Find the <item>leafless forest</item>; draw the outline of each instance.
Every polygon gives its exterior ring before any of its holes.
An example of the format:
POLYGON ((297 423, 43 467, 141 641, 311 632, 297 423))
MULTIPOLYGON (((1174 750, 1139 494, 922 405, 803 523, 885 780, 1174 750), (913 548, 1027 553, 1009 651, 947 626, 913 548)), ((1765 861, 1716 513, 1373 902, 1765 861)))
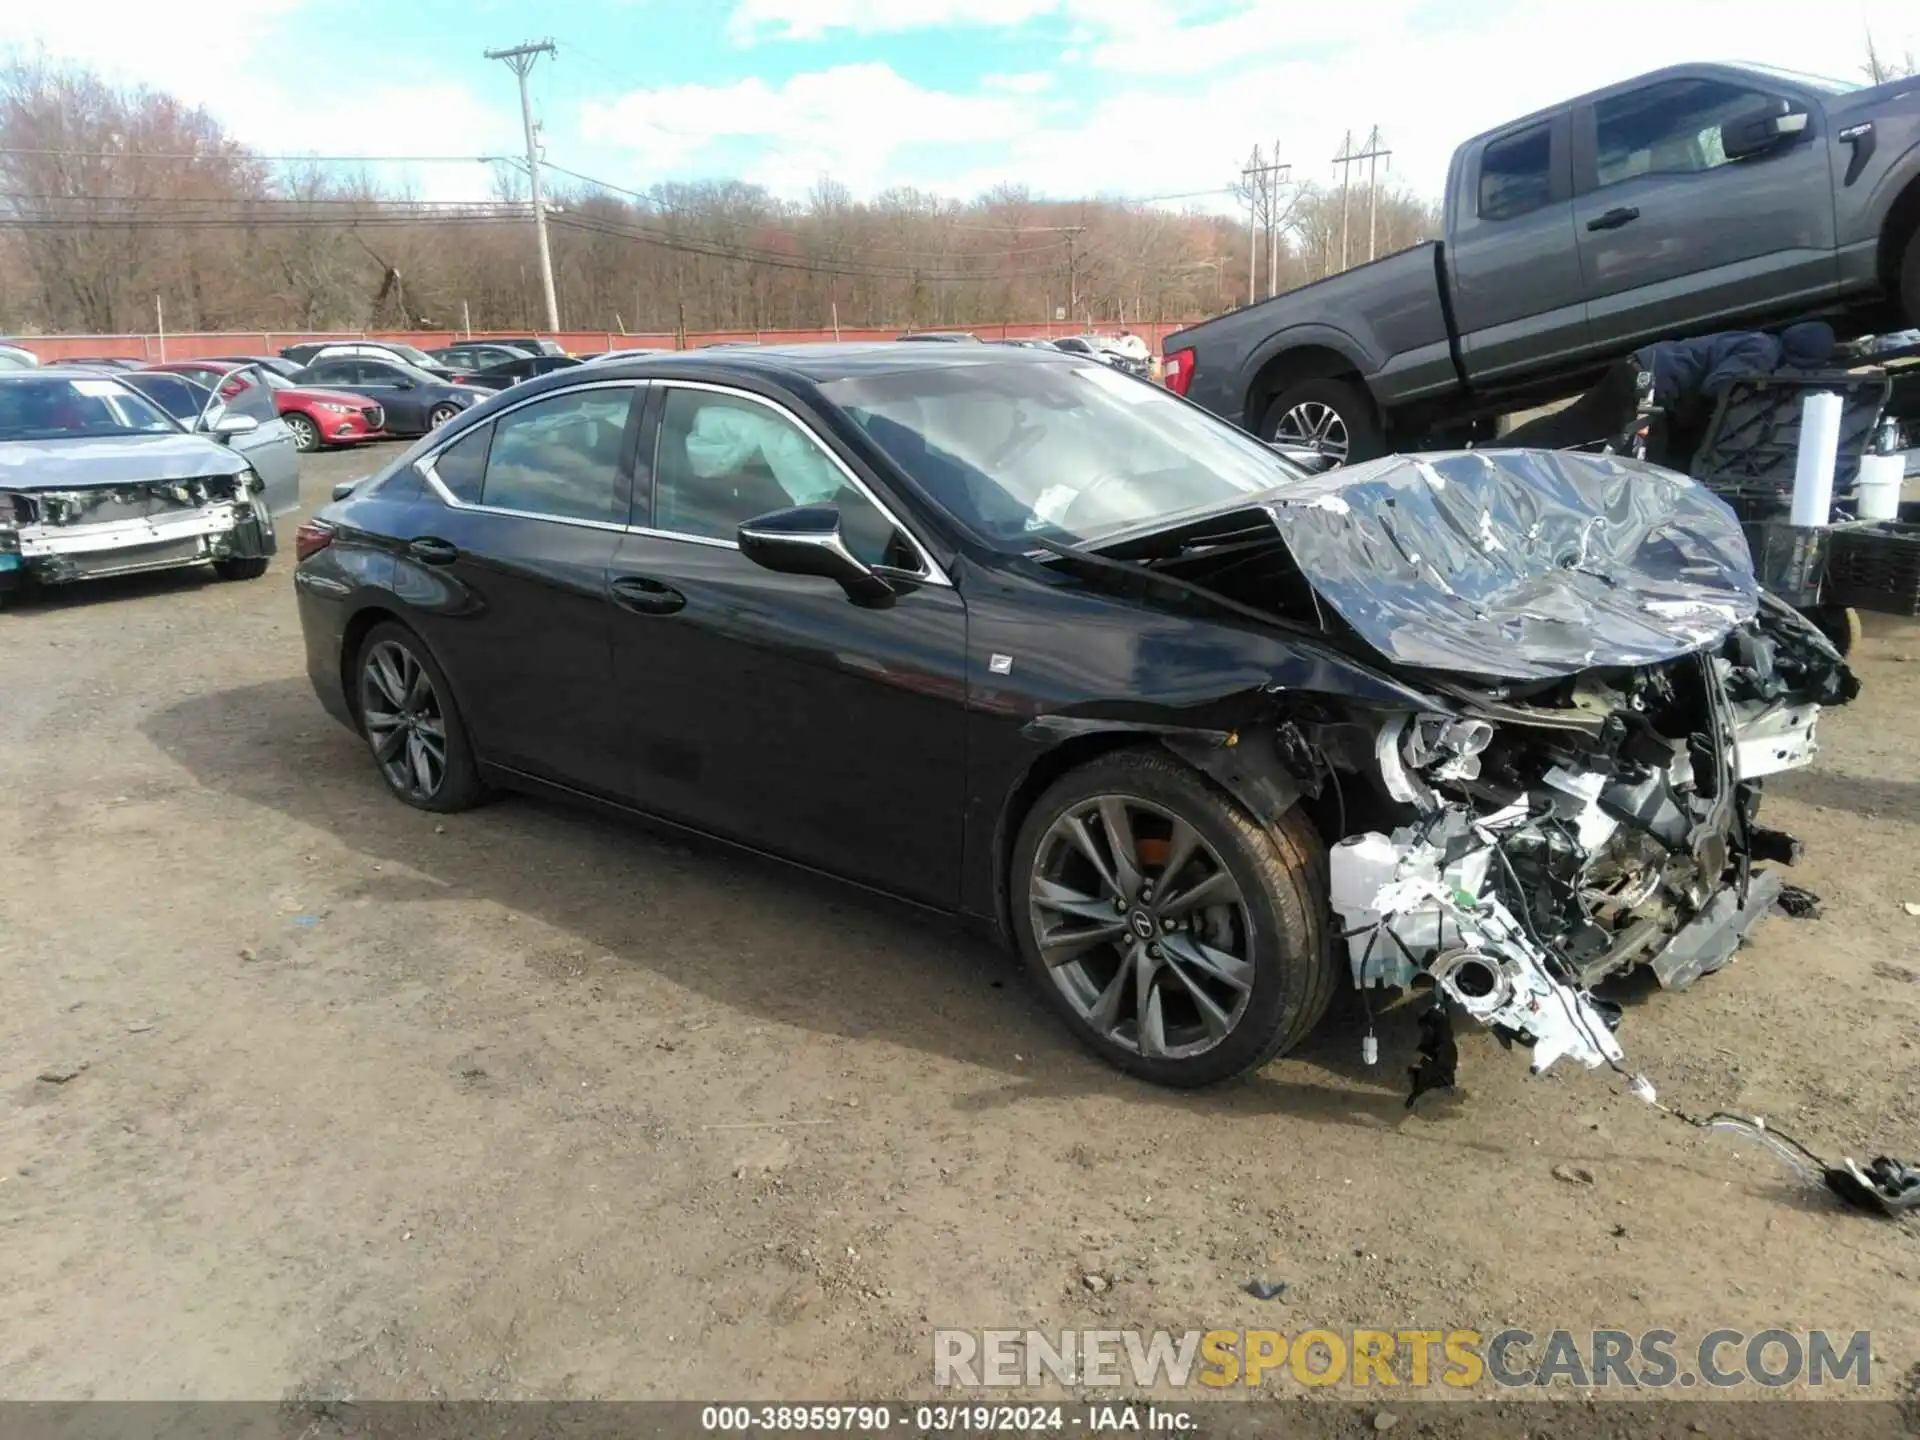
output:
MULTIPOLYGON (((85 70, 32 59, 0 68, 0 332, 110 333, 151 331, 159 296, 169 331, 394 327, 517 329, 540 324, 539 282, 521 172, 501 163, 490 204, 432 203, 385 189, 355 167, 267 163, 236 141, 210 116, 151 89, 119 89, 85 70)), ((964 202, 905 188, 861 198, 827 179, 797 202, 727 179, 616 190, 551 169, 547 174, 561 323, 568 328, 642 331, 866 325, 937 326, 1048 318, 1059 308, 1102 324, 1184 319, 1215 312, 1247 298, 1248 218, 1106 199, 1054 200, 1007 188, 964 202)), ((1285 191, 1274 208, 1281 241, 1277 288, 1288 289, 1341 267, 1342 194, 1309 185, 1285 191)), ((1377 197, 1377 253, 1388 254, 1435 232, 1434 205, 1384 185, 1377 197)), ((1348 256, 1367 258, 1368 193, 1359 182, 1348 195, 1348 256)), ((1269 290, 1263 234, 1259 291, 1269 290)), ((1196 189, 1231 178, 1196 174, 1196 189)))

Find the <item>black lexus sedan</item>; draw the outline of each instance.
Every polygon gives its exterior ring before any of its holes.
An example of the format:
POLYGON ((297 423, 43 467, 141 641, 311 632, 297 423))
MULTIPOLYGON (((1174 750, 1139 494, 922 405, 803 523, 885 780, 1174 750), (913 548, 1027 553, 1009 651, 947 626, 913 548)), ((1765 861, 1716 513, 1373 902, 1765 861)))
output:
POLYGON ((1465 1016, 1530 1045, 1532 1064, 1620 1065, 1619 1012, 1589 994, 1597 980, 1643 964, 1674 988, 1722 965, 1778 892, 1788 841, 1757 822, 1761 777, 1807 762, 1821 705, 1849 699, 1856 682, 1821 635, 1758 591, 1737 521, 1688 479, 1625 458, 1521 451, 1399 457, 1313 476, 1177 397, 1084 358, 1007 346, 892 344, 692 351, 581 367, 531 380, 443 426, 300 528, 296 582, 311 679, 325 708, 362 737, 392 794, 428 811, 462 810, 496 786, 546 792, 653 817, 978 922, 1019 948, 1041 991, 1086 1044, 1120 1067, 1165 1084, 1199 1085, 1248 1070, 1307 1035, 1340 983, 1432 990, 1428 1084, 1450 1080, 1448 1026, 1465 1016))

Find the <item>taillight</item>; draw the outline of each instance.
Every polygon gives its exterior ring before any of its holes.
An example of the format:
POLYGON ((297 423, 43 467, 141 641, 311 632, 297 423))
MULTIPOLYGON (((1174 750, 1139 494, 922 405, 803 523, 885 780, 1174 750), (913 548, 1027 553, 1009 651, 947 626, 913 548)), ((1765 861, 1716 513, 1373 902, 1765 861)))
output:
POLYGON ((334 538, 334 527, 318 520, 307 520, 299 526, 295 535, 295 552, 297 561, 303 561, 329 546, 334 538))
POLYGON ((1163 361, 1163 382, 1168 389, 1183 397, 1187 395, 1192 380, 1194 368, 1194 352, 1189 348, 1168 353, 1163 361))

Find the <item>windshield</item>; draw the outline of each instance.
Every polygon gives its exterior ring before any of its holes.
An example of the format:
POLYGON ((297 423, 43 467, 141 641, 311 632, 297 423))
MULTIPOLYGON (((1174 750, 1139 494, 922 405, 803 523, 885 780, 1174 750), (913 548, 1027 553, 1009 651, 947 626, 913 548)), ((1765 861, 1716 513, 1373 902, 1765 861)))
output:
POLYGON ((822 390, 934 499, 982 535, 1017 548, 1034 535, 1068 543, 1088 542, 1194 512, 1230 504, 1293 482, 1302 475, 1270 449, 1147 382, 1093 364, 1007 361, 912 370, 829 383, 822 390))
POLYGON ((178 434, 181 428, 163 410, 116 379, 38 375, 0 383, 0 441, 114 437, 139 434, 178 434))

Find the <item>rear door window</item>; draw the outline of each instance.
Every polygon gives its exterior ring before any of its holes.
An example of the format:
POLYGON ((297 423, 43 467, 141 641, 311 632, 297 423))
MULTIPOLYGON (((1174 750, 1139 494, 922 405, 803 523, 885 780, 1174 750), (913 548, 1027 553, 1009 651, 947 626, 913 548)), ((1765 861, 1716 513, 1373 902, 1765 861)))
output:
POLYGON ((1550 121, 1536 125, 1490 142, 1483 152, 1479 176, 1478 215, 1485 220, 1513 219, 1546 207, 1551 198, 1552 150, 1550 121))
POLYGON ((493 422, 494 434, 486 462, 481 501, 486 506, 557 518, 624 523, 624 513, 617 513, 622 456, 635 387, 615 386, 565 392, 513 410, 493 422))

